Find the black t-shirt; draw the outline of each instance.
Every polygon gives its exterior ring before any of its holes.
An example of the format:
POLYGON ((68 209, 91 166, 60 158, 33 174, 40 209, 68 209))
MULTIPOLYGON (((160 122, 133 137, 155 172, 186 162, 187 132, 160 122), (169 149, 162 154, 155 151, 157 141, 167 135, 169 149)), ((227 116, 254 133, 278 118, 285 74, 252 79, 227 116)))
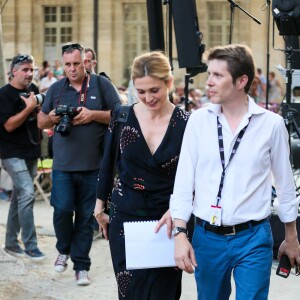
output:
POLYGON ((37 159, 40 155, 40 136, 37 124, 36 113, 33 112, 23 124, 11 132, 7 132, 4 127, 4 124, 10 117, 15 115, 24 109, 25 105, 23 101, 19 96, 19 93, 33 91, 36 95, 38 91, 37 87, 33 84, 29 85, 26 90, 20 90, 15 88, 11 85, 7 84, 0 89, 0 155, 1 159, 11 158, 15 157, 23 159, 37 159))

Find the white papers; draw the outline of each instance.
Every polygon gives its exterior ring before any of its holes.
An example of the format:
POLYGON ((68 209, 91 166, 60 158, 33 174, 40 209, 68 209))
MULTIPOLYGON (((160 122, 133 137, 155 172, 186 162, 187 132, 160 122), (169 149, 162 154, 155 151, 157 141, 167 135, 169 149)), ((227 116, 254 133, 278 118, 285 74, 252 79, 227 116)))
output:
POLYGON ((174 238, 169 239, 167 235, 167 226, 163 225, 158 233, 153 232, 158 221, 146 221, 144 222, 124 222, 125 243, 126 257, 126 269, 142 269, 146 268, 169 267, 176 266, 174 258, 174 238))

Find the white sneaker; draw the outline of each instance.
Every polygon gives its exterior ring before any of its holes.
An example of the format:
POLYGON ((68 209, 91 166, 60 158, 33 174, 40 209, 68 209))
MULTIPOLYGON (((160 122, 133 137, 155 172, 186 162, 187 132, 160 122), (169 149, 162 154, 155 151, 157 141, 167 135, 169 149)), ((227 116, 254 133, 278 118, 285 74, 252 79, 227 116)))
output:
POLYGON ((91 284, 91 281, 88 275, 88 271, 84 270, 80 271, 76 271, 75 273, 77 285, 81 286, 85 286, 91 284))
POLYGON ((68 255, 60 254, 59 254, 55 262, 54 267, 55 271, 59 273, 66 271, 68 265, 67 262, 69 257, 68 255))

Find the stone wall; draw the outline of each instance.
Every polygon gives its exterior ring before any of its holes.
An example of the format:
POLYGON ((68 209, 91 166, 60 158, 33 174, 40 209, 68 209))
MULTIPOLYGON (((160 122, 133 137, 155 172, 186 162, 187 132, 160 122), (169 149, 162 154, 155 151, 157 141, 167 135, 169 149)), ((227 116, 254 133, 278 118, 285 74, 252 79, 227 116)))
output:
MULTIPOLYGON (((73 41, 78 41, 88 47, 94 47, 93 43, 94 39, 94 27, 93 0, 10 0, 7 3, 2 15, 3 37, 4 49, 3 49, 5 61, 7 66, 14 55, 19 52, 27 52, 32 53, 35 58, 38 65, 40 65, 44 59, 43 18, 43 6, 48 5, 72 5, 73 9, 73 41)), ((146 0, 99 0, 98 21, 98 70, 104 71, 111 76, 116 85, 120 85, 124 82, 123 73, 123 55, 124 51, 123 42, 123 3, 146 3, 146 0)), ((236 8, 235 11, 235 16, 242 19, 243 28, 234 27, 233 43, 246 42, 253 50, 256 63, 266 74, 267 54, 267 27, 268 9, 264 9, 262 1, 258 0, 251 1, 241 1, 240 5, 251 14, 262 22, 260 26, 236 8), (238 33, 243 30, 245 41, 240 41, 241 37, 238 33)), ((196 0, 200 30, 204 35, 203 44, 207 36, 207 29, 208 15, 206 3, 209 0, 196 0)), ((273 50, 272 45, 272 27, 273 19, 271 15, 270 22, 271 26, 270 39, 270 70, 275 70, 279 75, 274 66, 280 64, 284 66, 285 58, 283 52, 273 50)), ((178 69, 176 61, 176 45, 174 36, 173 41, 174 71, 175 77, 179 80, 184 79, 185 69, 178 69)), ((205 83, 206 74, 201 74, 194 78, 195 86, 203 87, 205 83)), ((275 37, 279 48, 283 46, 283 41, 275 27, 275 37)), ((164 6, 164 16, 166 16, 166 6, 164 6)), ((224 2, 224 0, 214 0, 214 2, 220 1, 224 2)))

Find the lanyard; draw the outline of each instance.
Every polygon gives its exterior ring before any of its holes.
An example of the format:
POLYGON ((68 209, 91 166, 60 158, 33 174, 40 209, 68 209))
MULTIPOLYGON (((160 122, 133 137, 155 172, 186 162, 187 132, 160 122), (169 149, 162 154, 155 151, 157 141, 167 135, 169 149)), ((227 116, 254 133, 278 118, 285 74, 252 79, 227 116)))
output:
POLYGON ((225 174, 226 169, 233 158, 240 144, 246 130, 250 122, 251 118, 252 117, 249 117, 249 121, 248 123, 239 133, 232 149, 229 160, 226 166, 225 165, 224 146, 223 141, 222 126, 220 122, 219 121, 219 117, 217 117, 217 122, 218 138, 220 157, 223 171, 222 171, 217 198, 217 207, 221 198, 221 196, 224 182, 225 174))

